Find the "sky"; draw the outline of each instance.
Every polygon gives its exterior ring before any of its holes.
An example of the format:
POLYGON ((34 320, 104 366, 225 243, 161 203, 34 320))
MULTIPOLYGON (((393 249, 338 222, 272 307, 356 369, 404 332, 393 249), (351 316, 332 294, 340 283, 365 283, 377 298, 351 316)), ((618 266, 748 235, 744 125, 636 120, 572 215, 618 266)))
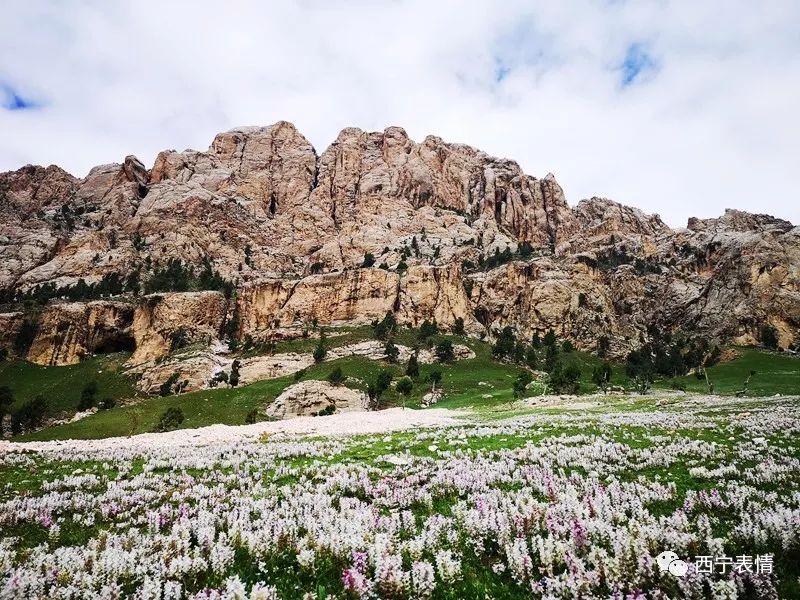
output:
POLYGON ((797 178, 800 171, 800 7, 798 0, 688 0, 555 0, 551 1, 409 0, 227 2, 196 0, 190 2, 30 0, 4 3, 0 25, 0 172, 31 164, 56 164, 81 177, 94 165, 116 162, 133 153, 149 167, 160 149, 206 149, 217 132, 245 125, 267 125, 283 119, 293 122, 321 154, 344 126, 380 131, 391 125, 401 125, 417 142, 432 134, 517 161, 528 174, 541 178, 551 171, 560 182, 571 205, 591 196, 605 197, 658 214, 671 226, 684 227, 689 216, 715 217, 728 208, 771 214, 800 224, 797 178))

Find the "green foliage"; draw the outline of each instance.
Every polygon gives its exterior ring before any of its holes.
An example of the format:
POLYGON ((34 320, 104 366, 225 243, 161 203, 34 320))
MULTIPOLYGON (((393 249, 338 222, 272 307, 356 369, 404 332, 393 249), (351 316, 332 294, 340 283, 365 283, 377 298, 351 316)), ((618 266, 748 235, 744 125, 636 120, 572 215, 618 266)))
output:
POLYGON ((431 383, 435 385, 436 384, 442 381, 442 371, 439 369, 433 369, 429 374, 427 379, 431 383))
POLYGON ((383 319, 379 322, 373 323, 373 331, 374 335, 377 339, 384 340, 388 339, 396 329, 397 325, 396 319, 393 313, 387 312, 383 319))
POLYGON ((130 355, 126 353, 109 353, 86 358, 77 364, 57 367, 37 365, 19 360, 13 360, 0 364, 0 386, 8 386, 14 394, 16 404, 20 404, 41 395, 48 398, 48 416, 64 413, 74 414, 80 401, 81 392, 88 381, 96 381, 104 396, 116 399, 129 398, 136 395, 135 381, 127 372, 125 363, 130 355))
POLYGON ((78 411, 84 411, 92 408, 95 404, 98 392, 98 385, 96 381, 92 380, 85 385, 82 389, 78 406, 78 411))
POLYGON ((338 386, 344 382, 345 378, 344 374, 340 366, 336 366, 327 376, 327 381, 333 385, 338 386))
POLYGON ((538 357, 535 349, 533 346, 529 346, 526 350, 525 355, 525 362, 526 366, 532 369, 538 368, 538 357))
POLYGON ((566 364, 558 359, 549 374, 549 383, 555 393, 562 393, 577 394, 579 390, 581 373, 580 368, 573 362, 569 360, 566 364))
POLYGON ((454 322, 452 329, 452 334, 461 336, 465 335, 465 328, 464 319, 461 317, 457 317, 454 322))
POLYGON ((562 351, 566 354, 572 353, 574 350, 574 346, 570 340, 565 340, 562 344, 562 351))
POLYGON ((605 392, 608 390, 613 372, 611 366, 607 361, 593 368, 592 376, 592 380, 599 388, 605 392))
POLYGON ((376 261, 375 256, 371 253, 365 253, 363 261, 361 267, 366 268, 373 267, 376 261))
POLYGON ((327 354, 327 350, 325 346, 320 342, 315 348, 312 354, 315 363, 321 363, 324 359, 327 354))
POLYGON ((25 402, 18 408, 12 412, 11 427, 12 434, 17 435, 25 431, 30 431, 39 427, 43 424, 44 418, 47 411, 47 402, 43 396, 39 395, 25 402))
POLYGON ((199 274, 195 274, 192 268, 183 264, 180 259, 171 258, 164 267, 153 271, 145 283, 145 293, 168 292, 182 292, 196 290, 216 290, 225 293, 226 297, 230 297, 234 286, 218 274, 213 268, 211 263, 208 259, 204 260, 203 267, 199 274))
POLYGON ((110 410, 116 406, 116 402, 113 398, 109 397, 104 397, 100 402, 98 406, 102 410, 110 410))
POLYGON ((408 377, 415 378, 419 377, 419 366, 418 357, 415 351, 409 358, 405 372, 408 377))
POLYGON ((545 347, 556 347, 557 339, 554 331, 551 328, 545 335, 543 339, 543 343, 545 347))
POLYGON ((0 347, 0 362, 5 362, 8 358, 9 353, 7 348, 5 347, 0 347))
POLYGON ((524 396, 528 386, 532 381, 532 377, 530 373, 526 371, 522 371, 517 377, 514 382, 512 390, 513 392, 513 397, 516 399, 520 399, 524 396))
POLYGON ((602 358, 606 357, 610 348, 610 340, 607 335, 603 335, 598 339, 597 348, 597 355, 602 358))
POLYGON ((391 363, 396 363, 399 355, 399 349, 390 338, 386 343, 384 351, 385 351, 387 361, 391 363))
POLYGON ((179 408, 173 407, 168 407, 162 414, 156 426, 155 431, 160 432, 171 431, 177 429, 182 424, 185 419, 183 411, 179 408))
POLYGON ((230 375, 228 379, 228 384, 232 387, 238 386, 240 379, 240 372, 241 362, 237 359, 232 362, 231 371, 230 375))
POLYGON ((256 424, 259 420, 259 412, 257 408, 252 408, 247 414, 245 418, 245 424, 256 424))
POLYGON ((436 321, 430 321, 426 319, 420 326, 418 337, 421 341, 425 341, 429 338, 438 334, 438 327, 436 321))
POLYGON ((514 330, 511 326, 505 326, 499 335, 492 349, 493 356, 498 359, 508 359, 513 356, 516 340, 514 330))
POLYGON ((3 419, 9 412, 14 402, 14 394, 10 387, 6 386, 0 386, 0 429, 2 429, 2 423, 3 419))
POLYGON ((404 396, 408 396, 413 389, 413 383, 410 377, 405 376, 398 380, 395 387, 396 387, 397 392, 404 396))
POLYGON ((173 388, 176 384, 180 376, 179 372, 176 371, 171 374, 168 379, 163 382, 162 383, 159 388, 159 395, 163 397, 169 396, 173 392, 173 388))
POLYGON ((455 357, 453 344, 449 339, 445 339, 437 343, 434 351, 438 360, 443 363, 448 363, 453 361, 455 357))
POLYGON ((300 381, 304 376, 307 372, 307 369, 304 368, 297 371, 293 374, 293 377, 294 381, 300 381))
POLYGON ((37 326, 31 319, 25 319, 22 324, 15 337, 13 347, 15 355, 20 357, 24 357, 32 344, 37 332, 37 326))

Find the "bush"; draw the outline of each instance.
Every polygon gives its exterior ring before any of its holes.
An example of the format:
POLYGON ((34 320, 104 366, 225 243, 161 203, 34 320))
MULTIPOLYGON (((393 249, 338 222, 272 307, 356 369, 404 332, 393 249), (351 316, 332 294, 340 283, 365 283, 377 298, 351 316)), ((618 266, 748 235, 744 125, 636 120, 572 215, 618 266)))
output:
POLYGON ((327 377, 327 381, 333 385, 337 386, 344 382, 345 378, 341 367, 337 366, 329 373, 327 377))
POLYGON ((435 320, 431 322, 426 319, 421 325, 418 336, 420 340, 426 340, 432 336, 436 335, 438 332, 438 327, 435 320))
POLYGON ((405 396, 409 395, 413 389, 413 383, 410 377, 405 376, 398 380, 395 387, 396 387, 397 392, 405 396))
POLYGON ((102 410, 110 410, 116 406, 116 402, 113 398, 105 397, 100 402, 98 407, 102 410))
POLYGON ((293 376, 294 381, 298 381, 302 379, 305 374, 307 373, 307 369, 303 368, 295 372, 293 376))
POLYGON ((417 354, 416 352, 409 357, 409 359, 405 373, 407 377, 415 378, 419 376, 419 366, 417 354))
POLYGON ((519 374, 514 382, 512 389, 513 395, 515 399, 521 399, 524 395, 528 385, 532 382, 532 377, 530 373, 526 371, 524 371, 519 374))
POLYGON ((239 360, 234 360, 232 364, 231 371, 230 375, 228 379, 228 383, 231 387, 235 387, 239 385, 240 379, 240 372, 239 372, 241 364, 239 360))
POLYGON ((29 400, 12 413, 12 419, 11 424, 12 434, 16 435, 25 431, 29 431, 42 425, 47 408, 47 402, 42 395, 38 395, 33 399, 29 400))
POLYGON ((162 413, 162 414, 155 429, 156 432, 164 432, 176 429, 182 424, 185 419, 183 412, 180 408, 175 407, 171 407, 162 413))
POLYGON ((257 408, 252 408, 247 414, 245 418, 245 424, 256 424, 259 420, 259 414, 257 408))
POLYGON ((607 362, 605 362, 595 367, 592 374, 592 381, 601 389, 605 392, 607 391, 610 385, 610 381, 612 376, 612 366, 607 362))
POLYGON ((453 334, 461 336, 465 335, 465 330, 464 319, 461 317, 457 317, 452 328, 453 334))
POLYGON ((390 363, 394 363, 397 361, 399 354, 399 350, 398 348, 391 339, 386 342, 385 346, 385 350, 386 358, 390 363))
POLYGON ((376 261, 375 256, 371 253, 365 253, 364 258, 362 263, 362 267, 367 268, 374 266, 374 265, 376 261))
POLYGON ((2 422, 5 416, 9 411, 14 402, 14 395, 11 389, 7 386, 0 386, 0 433, 2 433, 2 422))
POLYGON ((562 351, 567 354, 573 352, 574 350, 574 346, 571 341, 567 340, 565 340, 562 344, 562 351))
POLYGON ((0 347, 0 362, 3 362, 7 360, 9 354, 8 349, 4 347, 0 347))
POLYGON ((397 323, 394 316, 391 312, 387 312, 383 319, 379 322, 375 322, 373 325, 373 331, 374 335, 377 339, 386 340, 395 331, 397 323))
POLYGON ((564 393, 577 394, 580 386, 579 381, 581 373, 577 365, 571 362, 566 365, 559 361, 555 365, 553 369, 549 374, 551 387, 555 393, 564 393))
POLYGON ((516 343, 514 330, 511 326, 507 326, 502 329, 492 349, 492 352, 495 358, 502 359, 508 359, 513 357, 513 355, 516 343))
POLYGON ((159 388, 159 392, 160 396, 164 397, 169 396, 172 392, 173 386, 177 383, 180 376, 179 372, 173 372, 168 379, 161 384, 159 388))
POLYGON ((90 381, 82 389, 77 409, 80 411, 85 411, 93 407, 95 404, 98 391, 98 385, 96 381, 90 381))
POLYGON ((435 354, 438 360, 443 363, 452 362, 455 357, 453 343, 449 340, 442 340, 436 345, 435 350, 435 354))

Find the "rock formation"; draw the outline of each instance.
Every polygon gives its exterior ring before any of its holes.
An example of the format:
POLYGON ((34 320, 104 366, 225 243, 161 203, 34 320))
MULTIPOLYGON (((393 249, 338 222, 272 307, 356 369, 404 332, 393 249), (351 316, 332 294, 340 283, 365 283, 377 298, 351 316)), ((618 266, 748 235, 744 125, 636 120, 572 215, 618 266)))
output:
POLYGON ((309 380, 300 382, 290 386, 273 401, 267 408, 267 415, 274 418, 282 419, 300 416, 312 416, 324 411, 337 412, 365 410, 367 405, 367 398, 366 393, 343 386, 335 386, 325 381, 309 380))
POLYGON ((687 229, 671 230, 659 218, 599 197, 583 200, 571 209, 552 174, 540 179, 524 174, 516 163, 431 136, 417 144, 396 126, 377 133, 346 128, 320 156, 292 124, 280 122, 268 127, 240 128, 217 135, 207 151, 161 152, 150 170, 134 157, 92 169, 84 179, 75 178, 57 167, 28 167, 0 175, 0 340, 0 344, 43 364, 69 364, 88 354, 116 349, 133 350, 131 364, 150 364, 181 348, 234 338, 260 340, 296 336, 310 324, 365 324, 392 311, 400 323, 416 325, 429 318, 448 328, 461 318, 468 333, 491 335, 509 323, 525 336, 552 329, 581 348, 593 350, 599 336, 609 336, 613 353, 620 355, 645 341, 652 325, 667 331, 686 329, 726 342, 755 343, 764 324, 774 327, 784 348, 797 343, 800 326, 800 229, 773 217, 729 211, 718 219, 690 219, 687 229), (230 283, 225 291, 203 291, 202 278, 168 292, 144 295, 155 274, 173 261, 198 273, 213 273, 230 283))

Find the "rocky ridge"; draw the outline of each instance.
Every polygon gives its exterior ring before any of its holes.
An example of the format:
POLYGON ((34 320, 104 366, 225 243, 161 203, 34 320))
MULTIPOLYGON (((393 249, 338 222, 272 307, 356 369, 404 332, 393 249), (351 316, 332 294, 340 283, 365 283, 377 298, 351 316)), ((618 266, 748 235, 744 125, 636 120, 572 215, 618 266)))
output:
POLYGON ((773 217, 729 211, 718 219, 690 219, 687 228, 672 230, 656 216, 601 198, 584 199, 571 209, 552 174, 540 179, 524 174, 516 163, 431 136, 417 144, 398 126, 377 133, 346 128, 320 156, 291 123, 280 122, 268 127, 239 128, 217 135, 207 151, 161 152, 150 170, 132 155, 119 164, 102 165, 80 180, 57 167, 28 167, 0 175, 0 286, 7 309, 0 317, 0 344, 41 364, 70 364, 92 353, 121 349, 133 351, 131 364, 150 364, 189 344, 210 345, 230 337, 262 340, 296 336, 312 322, 327 326, 366 323, 393 311, 399 322, 416 325, 429 318, 448 328, 461 318, 468 333, 490 336, 509 323, 525 336, 550 329, 584 349, 593 349, 601 335, 609 336, 614 354, 621 354, 648 339, 648 327, 697 331, 723 342, 756 343, 760 325, 773 325, 783 347, 797 343, 800 326, 800 228, 773 217), (235 290, 132 294, 75 302, 53 299, 44 306, 25 306, 14 300, 42 289, 95 284, 108 277, 137 275, 137 290, 172 259, 194 269, 213 268, 235 290))

